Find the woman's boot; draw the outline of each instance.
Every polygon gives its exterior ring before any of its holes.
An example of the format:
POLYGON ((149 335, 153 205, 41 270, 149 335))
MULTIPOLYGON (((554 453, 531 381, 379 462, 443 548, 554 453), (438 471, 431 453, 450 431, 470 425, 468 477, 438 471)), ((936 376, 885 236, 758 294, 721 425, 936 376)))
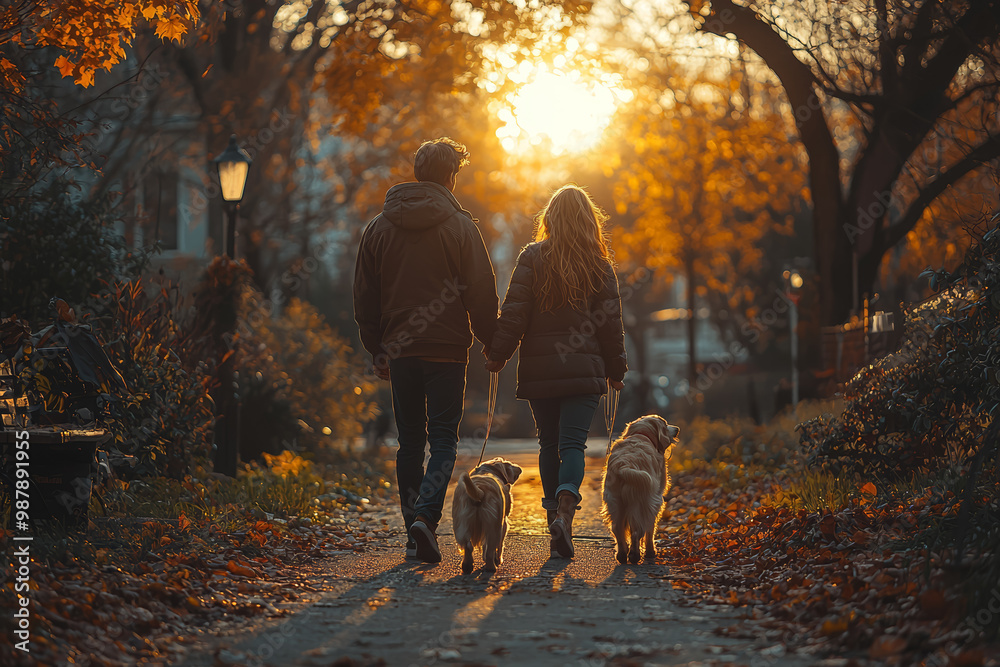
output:
MULTIPOLYGON (((557 517, 557 511, 555 510, 546 509, 547 527, 550 527, 557 517)), ((560 555, 556 549, 554 544, 554 540, 550 538, 550 558, 560 557, 560 555)))
POLYGON ((552 546, 563 558, 571 558, 575 555, 572 539, 572 525, 578 501, 575 495, 568 491, 561 491, 557 497, 558 504, 557 517, 550 527, 550 534, 552 538, 552 546))

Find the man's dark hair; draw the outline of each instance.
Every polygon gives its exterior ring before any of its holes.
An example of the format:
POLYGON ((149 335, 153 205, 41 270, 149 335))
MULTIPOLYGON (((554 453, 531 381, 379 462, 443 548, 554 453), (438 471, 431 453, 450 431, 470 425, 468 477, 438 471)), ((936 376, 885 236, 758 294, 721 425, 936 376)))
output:
POLYGON ((418 181, 429 181, 447 186, 452 175, 458 172, 460 168, 469 164, 469 155, 466 146, 447 137, 443 137, 438 139, 422 143, 415 154, 414 163, 414 175, 418 181))

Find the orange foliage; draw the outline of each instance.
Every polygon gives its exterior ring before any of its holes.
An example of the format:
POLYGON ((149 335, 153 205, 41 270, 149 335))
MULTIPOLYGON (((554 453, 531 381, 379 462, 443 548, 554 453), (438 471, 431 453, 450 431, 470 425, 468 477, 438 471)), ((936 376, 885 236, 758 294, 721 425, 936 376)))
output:
POLYGON ((954 647, 966 645, 968 629, 961 626, 968 608, 953 573, 946 570, 947 553, 923 549, 898 550, 897 541, 912 538, 916 528, 935 518, 954 516, 958 509, 952 498, 932 497, 930 493, 902 498, 879 498, 874 483, 860 484, 855 495, 840 506, 814 511, 786 507, 783 492, 790 482, 779 473, 735 485, 730 477, 703 466, 678 475, 671 492, 664 527, 665 555, 670 565, 669 584, 682 591, 689 604, 748 607, 750 623, 720 629, 719 635, 754 638, 764 635, 773 643, 811 655, 829 652, 864 651, 879 664, 917 664, 922 656, 933 655, 926 664, 948 664, 954 647))
MULTIPOLYGON (((179 2, 168 0, 75 0, 68 2, 47 1, 28 4, 27 10, 23 3, 9 5, 0 11, 0 46, 10 43, 26 48, 51 47, 61 52, 53 63, 64 77, 72 77, 76 83, 84 87, 93 85, 97 70, 109 70, 126 57, 126 47, 131 45, 137 30, 144 24, 151 26, 159 39, 179 42, 199 19, 200 11, 197 2, 186 0, 179 2)), ((18 92, 26 82, 24 76, 17 66, 0 55, 0 86, 18 92)))
POLYGON ((614 197, 617 214, 635 218, 635 224, 615 238, 617 257, 631 263, 680 271, 693 271, 700 295, 717 294, 731 310, 753 301, 753 289, 747 282, 765 260, 760 242, 769 232, 791 233, 792 214, 798 201, 808 196, 801 152, 789 144, 790 130, 775 109, 757 107, 738 113, 729 102, 729 87, 697 82, 687 101, 665 109, 660 91, 647 91, 634 102, 618 123, 620 151, 604 162, 605 175, 614 180, 614 197))

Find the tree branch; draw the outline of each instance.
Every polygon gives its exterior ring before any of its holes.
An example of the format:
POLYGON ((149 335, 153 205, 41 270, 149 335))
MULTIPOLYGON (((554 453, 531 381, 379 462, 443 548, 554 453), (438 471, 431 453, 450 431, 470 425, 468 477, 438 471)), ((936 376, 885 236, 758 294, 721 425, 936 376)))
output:
POLYGON ((996 80, 992 80, 979 84, 970 87, 965 90, 959 95, 952 99, 944 109, 944 113, 957 109, 960 104, 980 91, 989 91, 993 89, 992 93, 995 94, 998 87, 1000 87, 1000 81, 996 80))
POLYGON ((972 3, 969 10, 961 17, 944 40, 939 49, 925 67, 919 67, 920 58, 916 58, 918 71, 912 73, 916 82, 915 91, 918 99, 924 99, 928 97, 943 96, 961 66, 965 63, 973 49, 980 43, 995 37, 997 29, 997 0, 986 0, 980 3, 972 3))
POLYGON ((926 208, 948 188, 970 172, 1000 157, 1000 134, 994 134, 987 138, 964 157, 923 187, 918 195, 897 222, 888 228, 885 233, 885 247, 892 247, 906 236, 921 218, 926 208))
POLYGON ((837 152, 817 93, 818 81, 811 68, 799 59, 789 44, 766 22, 752 9, 737 5, 731 0, 712 0, 711 13, 699 29, 723 37, 731 33, 760 56, 779 79, 790 101, 801 138, 812 160, 833 160, 832 164, 839 174, 837 152))
POLYGON ((883 94, 887 94, 895 89, 897 82, 897 65, 890 32, 888 10, 886 0, 875 0, 875 5, 877 17, 877 25, 879 53, 880 75, 883 94))
POLYGON ((913 72, 921 67, 921 56, 924 52, 926 46, 933 37, 933 8, 938 4, 937 0, 925 0, 924 4, 917 10, 917 15, 911 30, 911 38, 903 49, 903 69, 901 74, 903 78, 912 78, 913 72))
MULTIPOLYGON (((996 29, 996 19, 989 10, 998 0, 985 0, 981 3, 975 3, 951 26, 936 52, 927 61, 927 51, 913 52, 914 45, 921 44, 930 49, 930 43, 922 30, 929 31, 933 13, 926 5, 921 7, 917 26, 905 50, 907 54, 897 90, 887 96, 885 107, 876 114, 871 134, 855 167, 846 203, 851 211, 866 209, 872 204, 878 193, 890 192, 905 164, 931 131, 936 121, 953 103, 947 92, 958 71, 976 45, 990 40, 996 29)), ((867 229, 855 239, 855 248, 863 256, 873 249, 878 254, 886 248, 877 241, 888 241, 879 225, 867 229)), ((929 0, 928 5, 936 4, 929 0)))

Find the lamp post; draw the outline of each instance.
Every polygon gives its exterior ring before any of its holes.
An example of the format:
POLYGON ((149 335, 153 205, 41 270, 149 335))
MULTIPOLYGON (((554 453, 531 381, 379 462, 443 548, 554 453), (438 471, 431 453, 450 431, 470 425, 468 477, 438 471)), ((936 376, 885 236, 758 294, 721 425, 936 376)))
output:
POLYGON ((213 160, 217 167, 223 199, 229 204, 224 245, 224 254, 231 258, 235 259, 235 250, 236 230, 238 218, 239 204, 242 199, 250 165, 252 161, 249 155, 238 146, 237 138, 235 134, 230 137, 228 147, 213 160))
POLYGON ((797 414, 797 406, 799 399, 798 343, 798 311, 797 306, 800 295, 796 290, 802 287, 803 281, 801 274, 796 269, 784 270, 783 276, 786 281, 786 295, 790 304, 789 322, 791 338, 792 394, 791 398, 794 414, 797 414))
MULTIPOLYGON (((219 388, 213 397, 216 403, 217 417, 215 426, 217 446, 214 462, 215 471, 235 478, 239 460, 239 437, 240 397, 239 374, 236 368, 234 355, 227 355, 217 368, 219 388)), ((236 256, 236 230, 238 219, 239 204, 243 196, 251 159, 249 155, 238 146, 236 134, 230 136, 228 147, 213 160, 217 167, 222 195, 228 206, 225 229, 223 254, 233 260, 236 256)), ((221 328, 235 330, 236 322, 224 324, 221 328)), ((221 351, 225 338, 224 334, 217 344, 221 351)))

